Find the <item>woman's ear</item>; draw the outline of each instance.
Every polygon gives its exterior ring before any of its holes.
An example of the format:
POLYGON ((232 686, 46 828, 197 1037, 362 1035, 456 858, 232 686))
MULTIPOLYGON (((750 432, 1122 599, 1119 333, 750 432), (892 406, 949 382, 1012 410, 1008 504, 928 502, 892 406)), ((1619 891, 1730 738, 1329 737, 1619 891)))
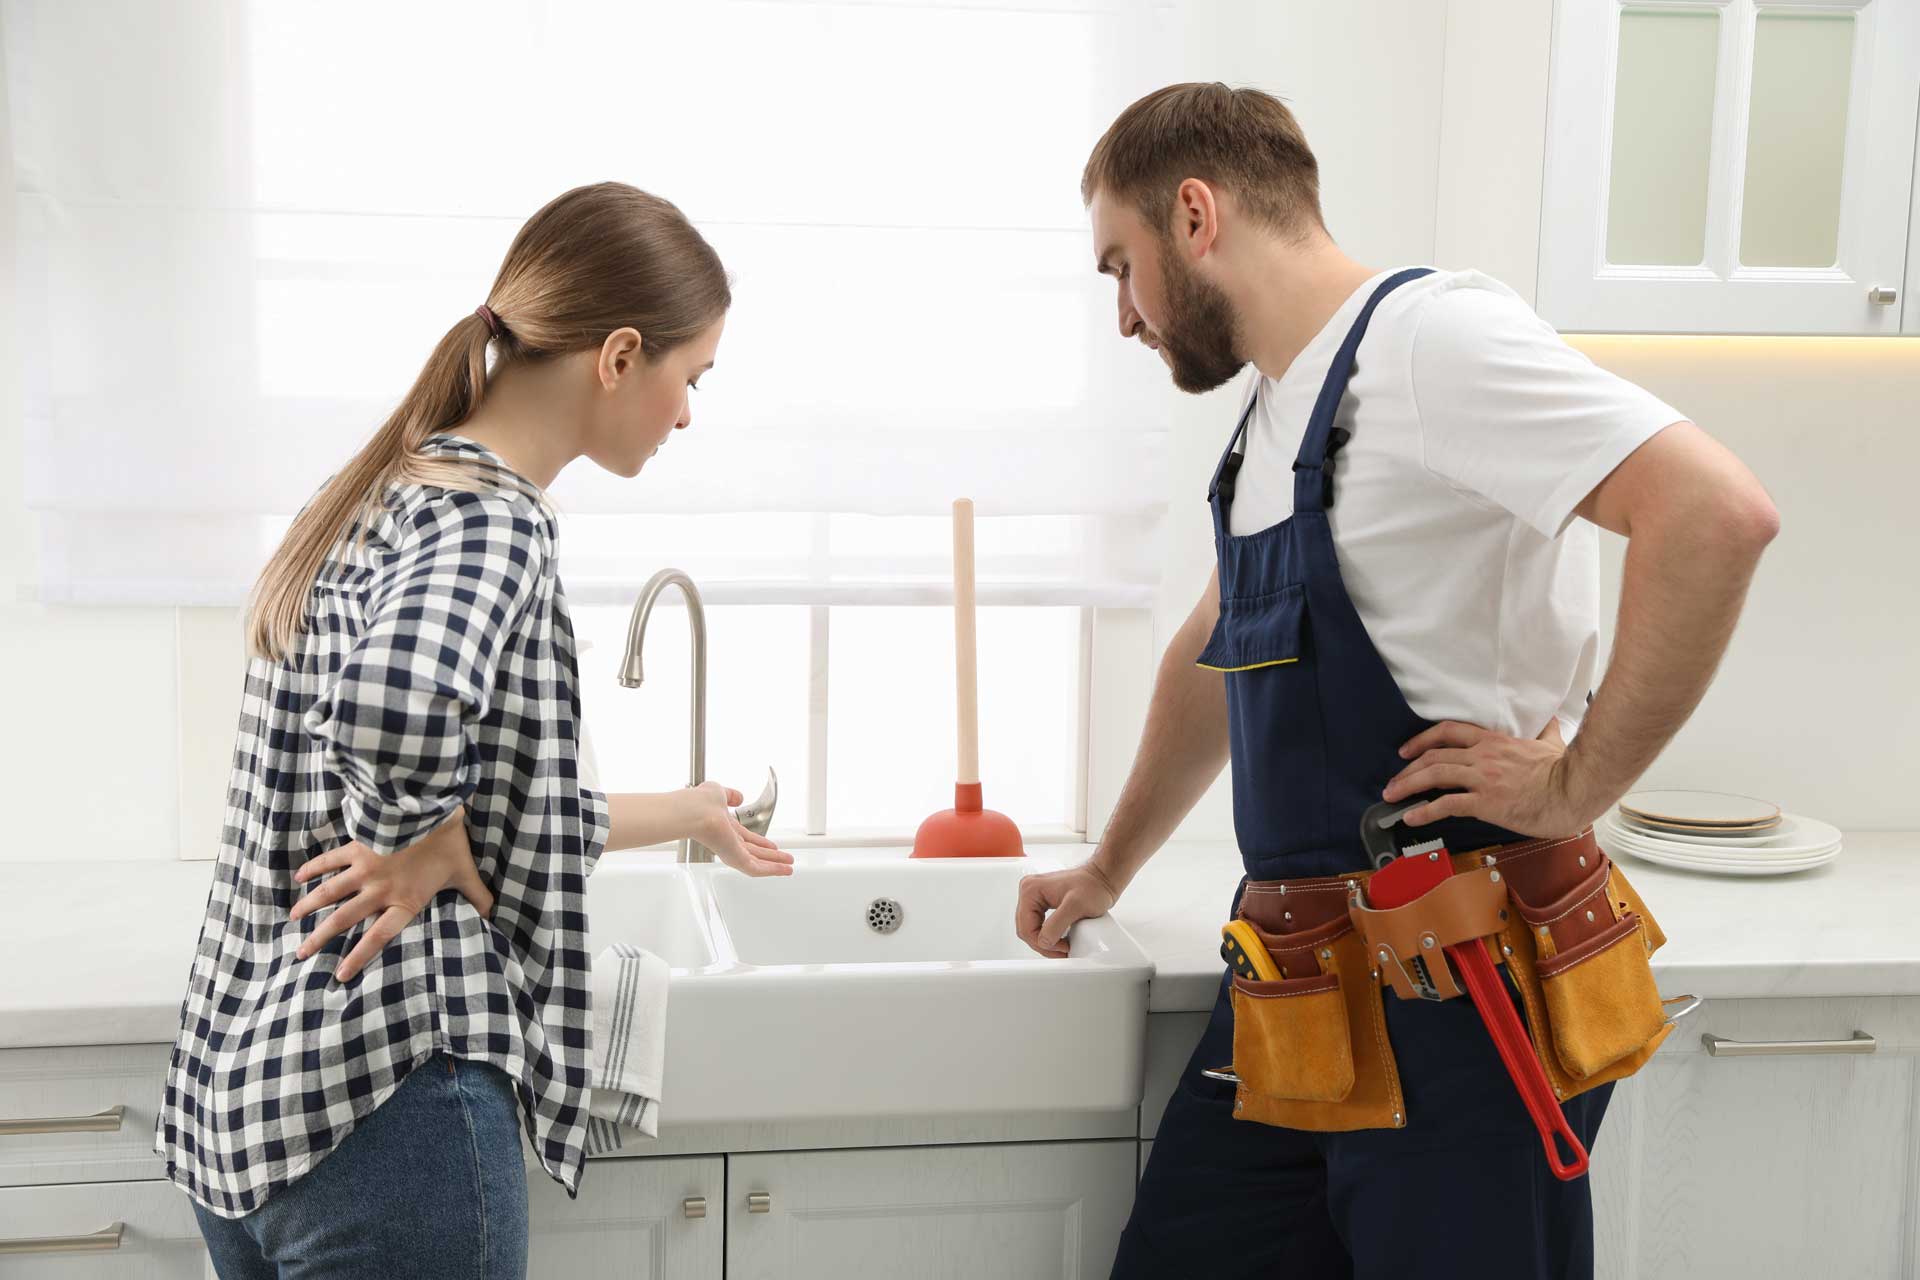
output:
POLYGON ((611 391, 621 378, 632 371, 643 358, 642 335, 631 327, 624 327, 611 332, 603 343, 597 365, 597 373, 603 388, 611 391))

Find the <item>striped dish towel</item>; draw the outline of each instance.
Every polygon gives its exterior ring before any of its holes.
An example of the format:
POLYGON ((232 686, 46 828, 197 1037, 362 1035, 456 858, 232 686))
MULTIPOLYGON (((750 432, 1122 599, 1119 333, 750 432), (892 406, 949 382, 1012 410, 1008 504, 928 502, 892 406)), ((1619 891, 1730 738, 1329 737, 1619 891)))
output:
POLYGON ((663 959, 639 947, 617 943, 602 950, 592 964, 593 1036, 587 1155, 617 1150, 637 1136, 657 1138, 659 1102, 664 1063, 666 1011, 670 971, 663 959))

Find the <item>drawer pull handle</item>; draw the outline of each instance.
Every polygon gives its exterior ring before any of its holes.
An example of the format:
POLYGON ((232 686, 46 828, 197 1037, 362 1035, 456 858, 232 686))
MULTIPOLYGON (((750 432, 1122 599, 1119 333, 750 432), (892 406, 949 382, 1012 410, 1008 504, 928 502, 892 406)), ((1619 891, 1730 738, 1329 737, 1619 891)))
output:
POLYGON ((683 1208, 684 1216, 688 1219, 704 1219, 707 1214, 707 1203, 704 1196, 696 1196, 683 1199, 683 1208))
POLYGON ((1877 1050, 1877 1040, 1867 1032, 1856 1030, 1848 1040, 1766 1041, 1741 1041, 1728 1039, 1708 1033, 1702 1035, 1702 1041, 1710 1057, 1730 1057, 1815 1054, 1871 1054, 1877 1050))
POLYGON ((90 1234, 0 1239, 0 1256, 25 1254, 68 1253, 87 1253, 113 1251, 120 1247, 124 1230, 124 1222, 115 1222, 108 1227, 90 1234))
POLYGON ((771 1198, 770 1193, 762 1191, 750 1193, 748 1197, 748 1212, 755 1214, 765 1214, 770 1212, 771 1206, 771 1198))
POLYGON ((0 1119, 0 1137, 39 1134, 97 1132, 117 1132, 121 1129, 126 1109, 124 1105, 117 1105, 89 1116, 40 1117, 17 1119, 0 1119))

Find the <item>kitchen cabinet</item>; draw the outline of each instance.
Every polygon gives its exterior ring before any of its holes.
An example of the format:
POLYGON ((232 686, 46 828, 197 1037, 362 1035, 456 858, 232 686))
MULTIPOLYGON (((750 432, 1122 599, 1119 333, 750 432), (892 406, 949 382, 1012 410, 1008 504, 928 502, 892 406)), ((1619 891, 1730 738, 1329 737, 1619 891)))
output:
POLYGON ((1705 1280, 1770 1276, 1909 1277, 1920 1257, 1915 1235, 1920 1182, 1914 1114, 1920 1101, 1920 998, 1710 1001, 1686 1021, 1641 1073, 1617 1088, 1593 1156, 1597 1275, 1618 1280, 1705 1280), (1731 1042, 1734 1053, 1709 1054, 1701 1038, 1710 1034, 1731 1042))
MULTIPOLYGON (((1910 1277, 1920 1270, 1920 997, 1711 1000, 1684 1020, 1642 1072, 1616 1086, 1592 1156, 1596 1273, 1603 1280, 1745 1280, 1758 1276, 1910 1277), (1701 1039, 1708 1034, 1774 1051, 1709 1053, 1701 1039)), ((1142 1135, 1149 1140, 1206 1016, 1186 1013, 1150 1015, 1142 1135)), ((1142 1168, 1153 1143, 1141 1142, 1142 1168)))
POLYGON ((591 1280, 720 1280, 723 1274, 726 1221, 724 1158, 712 1156, 683 1158, 594 1159, 586 1169, 578 1198, 573 1199, 535 1164, 529 1163, 529 1276, 591 1280))
POLYGON ((57 1277, 61 1280, 200 1280, 214 1276, 189 1199, 166 1180, 0 1187, 0 1273, 10 1277, 57 1277))
POLYGON ((1143 1091, 1140 1120, 1140 1137, 1149 1141, 1156 1135, 1160 1121, 1179 1079, 1210 1019, 1208 1012, 1182 1012, 1151 1015, 1147 1021, 1143 1091))
MULTIPOLYGON (((1920 1265, 1920 996, 1711 1000, 1687 1019, 1642 1072, 1617 1087, 1593 1155, 1597 1275, 1612 1280, 1665 1280, 1783 1275, 1914 1276, 1920 1265), (1734 1052, 1710 1053, 1701 1039, 1711 1033, 1734 1052)), ((926 1135, 892 1146, 595 1158, 574 1201, 530 1162, 530 1274, 583 1277, 685 1276, 688 1280, 884 1276, 1105 1276, 1166 1103, 1208 1015, 1186 1011, 1148 1016, 1145 1091, 1137 1133, 1084 1140, 936 1140, 926 1135)), ((130 1045, 0 1051, 0 1121, 83 1119, 122 1106, 119 1123, 38 1133, 0 1127, 0 1275, 171 1278, 210 1275, 188 1198, 161 1177, 161 1159, 145 1150, 165 1045, 130 1045)))
POLYGON ((1908 287, 1920 79, 1920 7, 1907 0, 1577 0, 1555 6, 1546 120, 1536 309, 1562 331, 1881 335, 1920 330, 1920 314, 1908 287))
POLYGON ((1065 1280, 1100 1280, 1108 1274, 1133 1197, 1138 1144, 1131 1139, 1077 1143, 1033 1143, 962 1147, 775 1153, 729 1156, 728 1280, 890 1280, 909 1275, 919 1280, 969 1280, 981 1276, 1061 1277, 1065 1280))

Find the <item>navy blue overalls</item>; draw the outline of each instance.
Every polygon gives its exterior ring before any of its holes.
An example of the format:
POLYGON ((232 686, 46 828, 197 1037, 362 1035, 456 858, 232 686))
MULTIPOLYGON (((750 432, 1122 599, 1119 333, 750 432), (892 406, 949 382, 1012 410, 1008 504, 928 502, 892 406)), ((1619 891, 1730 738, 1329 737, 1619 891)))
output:
MULTIPOLYGON (((1552 1175, 1531 1122, 1471 1001, 1385 1000, 1385 1015, 1405 1098, 1406 1127, 1320 1134, 1232 1119, 1234 1087, 1200 1075, 1232 1062, 1232 1011, 1226 971, 1211 1018, 1159 1126, 1113 1273, 1115 1277, 1412 1280, 1592 1277, 1592 1219, 1587 1178, 1564 1184, 1552 1175)), ((1327 512, 1334 498, 1334 458, 1348 437, 1334 422, 1372 313, 1386 293, 1428 271, 1410 268, 1385 280, 1369 299, 1331 363, 1294 462, 1294 515, 1255 534, 1231 536, 1228 517, 1251 403, 1234 431, 1210 489, 1220 579, 1221 619, 1199 662, 1226 671, 1235 830, 1248 878, 1265 880, 1345 874, 1368 865, 1358 832, 1361 815, 1404 764, 1397 748, 1431 724, 1413 712, 1369 637, 1343 584, 1327 512)), ((1527 838, 1476 820, 1455 818, 1420 828, 1460 852, 1527 838)), ((1572 1127, 1591 1149, 1612 1088, 1605 1084, 1564 1104, 1572 1127)))

